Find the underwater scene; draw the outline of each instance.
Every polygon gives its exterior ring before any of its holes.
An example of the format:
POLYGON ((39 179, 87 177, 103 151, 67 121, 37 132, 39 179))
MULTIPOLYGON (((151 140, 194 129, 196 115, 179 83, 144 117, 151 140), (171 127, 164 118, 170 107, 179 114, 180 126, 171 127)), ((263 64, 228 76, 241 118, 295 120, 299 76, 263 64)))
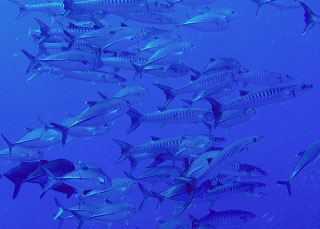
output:
POLYGON ((320 229, 320 223, 320 80, 320 2, 315 0, 6 0, 1 0, 1 29, 0 128, 0 157, 1 169, 0 228, 7 229, 123 229, 274 229, 320 229))

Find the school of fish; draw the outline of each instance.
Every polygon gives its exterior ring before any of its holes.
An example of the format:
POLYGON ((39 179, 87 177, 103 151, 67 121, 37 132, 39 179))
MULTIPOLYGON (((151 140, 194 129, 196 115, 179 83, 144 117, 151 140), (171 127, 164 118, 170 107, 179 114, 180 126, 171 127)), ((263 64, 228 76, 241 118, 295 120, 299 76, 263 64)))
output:
MULTIPOLYGON (((224 138, 215 135, 215 128, 230 128, 235 125, 243 125, 258 114, 257 107, 278 103, 301 96, 312 90, 313 85, 306 82, 295 82, 292 76, 270 70, 252 71, 245 68, 237 59, 230 57, 211 59, 199 70, 185 64, 183 60, 192 54, 195 46, 176 32, 186 28, 200 33, 214 33, 227 30, 239 16, 231 9, 216 9, 214 0, 77 0, 51 1, 40 3, 23 3, 18 0, 9 0, 19 7, 18 19, 31 14, 40 28, 29 30, 29 36, 38 47, 38 53, 32 54, 22 47, 21 51, 30 62, 26 72, 28 81, 41 75, 100 83, 112 84, 120 89, 115 95, 109 96, 98 90, 100 101, 86 101, 87 108, 78 114, 70 114, 64 120, 45 122, 39 117, 39 127, 32 129, 26 128, 26 134, 14 142, 4 133, 0 134, 9 147, 0 151, 0 158, 21 163, 2 175, 14 183, 13 199, 17 198, 22 183, 37 183, 42 187, 41 198, 49 191, 65 193, 67 198, 74 196, 78 199, 78 204, 66 207, 58 198, 53 199, 58 209, 53 219, 58 220, 60 229, 66 220, 75 220, 79 229, 89 222, 104 222, 110 227, 120 221, 128 220, 150 203, 150 199, 158 200, 157 210, 165 201, 177 206, 172 219, 159 219, 159 228, 173 229, 184 228, 220 228, 220 226, 244 224, 257 216, 248 209, 225 209, 218 211, 209 205, 208 214, 199 219, 189 214, 190 221, 182 220, 181 215, 188 215, 188 208, 204 202, 210 203, 239 198, 259 198, 268 194, 264 192, 266 184, 262 180, 269 174, 260 167, 237 161, 245 154, 253 154, 255 145, 267 140, 260 133, 231 142, 224 138), (128 160, 132 166, 120 177, 114 177, 94 164, 78 161, 73 162, 65 159, 45 160, 45 151, 60 143, 64 145, 78 138, 88 138, 109 133, 123 117, 131 118, 131 123, 122 139, 111 139, 119 146, 120 155, 114 166, 128 160), (152 136, 148 143, 128 143, 124 140, 128 134, 134 135, 137 128, 145 123, 165 125, 188 124, 204 124, 208 132, 195 135, 187 134, 162 138, 152 136), (156 104, 158 109, 150 113, 141 113, 138 108, 151 90, 163 92, 163 104, 156 104), (135 206, 126 197, 133 192, 140 192, 143 196, 140 206, 135 206), (167 78, 176 78, 191 77, 187 83, 175 86, 165 83, 167 78), (175 17, 175 12, 187 7, 192 13, 184 20, 175 17), (146 88, 138 84, 141 78, 154 79, 152 88, 146 88), (143 161, 150 161, 143 173, 136 174, 135 169, 143 161), (122 22, 117 24, 104 19, 109 14, 118 16, 122 22), (238 91, 239 95, 222 103, 217 101, 238 91), (180 107, 170 107, 172 101, 180 98, 183 103, 180 107), (52 19, 45 22, 37 18, 38 13, 47 15, 52 19), (257 86, 255 91, 244 90, 248 84, 257 86), (162 183, 162 189, 154 187, 162 183)), ((320 23, 320 17, 308 5, 307 1, 289 0, 252 0, 257 6, 257 13, 262 14, 261 6, 268 5, 287 10, 301 7, 304 11, 305 25, 302 34, 306 35, 315 25, 320 23)), ((310 166, 320 157, 320 141, 316 141, 303 151, 290 178, 276 182, 285 186, 292 195, 291 182, 301 171, 310 166)), ((129 225, 138 228, 149 228, 142 225, 129 225)))

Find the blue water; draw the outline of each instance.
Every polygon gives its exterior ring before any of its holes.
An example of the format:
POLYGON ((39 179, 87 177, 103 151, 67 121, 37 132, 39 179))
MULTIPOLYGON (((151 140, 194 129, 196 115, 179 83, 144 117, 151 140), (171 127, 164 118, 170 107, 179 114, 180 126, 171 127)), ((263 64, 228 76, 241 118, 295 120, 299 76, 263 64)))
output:
MULTIPOLYGON (((293 196, 289 197, 285 187, 278 187, 275 182, 289 177, 297 160, 296 154, 302 151, 319 138, 320 122, 320 89, 319 71, 320 47, 320 25, 316 26, 305 36, 301 35, 304 25, 303 9, 281 10, 268 6, 263 7, 259 16, 255 15, 256 5, 248 0, 220 0, 213 6, 233 9, 240 15, 225 32, 195 32, 191 30, 184 30, 182 34, 184 40, 192 42, 196 48, 183 63, 201 70, 210 58, 231 57, 238 59, 245 68, 253 70, 258 69, 287 73, 294 77, 294 82, 314 84, 314 88, 308 93, 295 99, 258 108, 256 116, 246 123, 227 130, 217 128, 215 135, 227 138, 229 143, 244 137, 260 134, 264 136, 263 140, 241 158, 241 161, 260 167, 267 171, 269 176, 260 180, 268 184, 265 190, 268 196, 262 198, 221 201, 213 204, 212 208, 219 211, 231 209, 247 210, 254 213, 258 216, 248 223, 226 228, 243 228, 320 229, 319 164, 315 164, 313 171, 306 171, 297 176, 292 183, 293 196)), ((25 71, 30 61, 19 51, 22 48, 36 54, 37 47, 28 36, 28 30, 39 28, 33 19, 34 15, 49 24, 50 20, 49 16, 38 13, 32 13, 18 20, 14 19, 18 12, 17 7, 12 3, 2 0, 0 18, 1 23, 0 40, 1 63, 0 68, 1 75, 0 82, 0 133, 4 133, 11 140, 19 139, 25 132, 24 127, 38 127, 37 115, 47 122, 57 122, 66 118, 66 112, 79 113, 86 108, 85 101, 100 99, 96 92, 98 90, 111 97, 120 89, 117 85, 95 84, 69 79, 61 80, 54 76, 43 75, 26 83, 25 71)), ((125 115, 116 121, 110 133, 88 139, 74 139, 64 147, 58 145, 49 150, 44 150, 46 160, 65 158, 74 162, 79 160, 94 163, 105 170, 112 178, 124 176, 122 171, 128 171, 130 165, 127 161, 116 166, 114 164, 120 154, 120 149, 110 138, 117 138, 133 144, 141 144, 150 140, 150 136, 166 138, 187 134, 196 134, 207 133, 207 129, 201 124, 179 125, 168 125, 162 128, 156 124, 144 124, 129 135, 124 134, 130 124, 129 116, 125 115)), ((72 196, 68 202, 63 194, 49 191, 43 199, 38 198, 42 189, 36 184, 23 184, 17 199, 12 200, 13 184, 4 177, 0 181, 0 228, 8 229, 15 228, 33 229, 42 228, 58 228, 58 222, 52 220, 56 210, 53 197, 58 197, 64 205, 70 206, 78 201, 72 196)), ((159 224, 157 220, 160 216, 162 220, 172 219, 176 206, 168 203, 162 204, 158 212, 155 211, 156 201, 151 199, 144 209, 126 222, 113 223, 112 228, 156 228, 159 224)), ((151 84, 157 82, 175 87, 189 81, 188 76, 177 79, 160 79, 147 75, 143 79, 135 82, 148 88, 150 93, 140 106, 134 107, 142 113, 155 112, 157 105, 162 105, 165 100, 163 93, 151 84)), ((208 214, 208 203, 189 207, 180 217, 189 222, 188 214, 191 214, 198 218, 208 214)), ((127 200, 137 206, 143 198, 141 193, 138 189, 129 196, 127 200)), ((1 165, 1 174, 19 164, 3 161, 1 165)), ((86 223, 83 228, 107 228, 106 224, 98 223, 86 223)), ((308 0, 309 4, 315 12, 320 12, 320 3, 315 0, 308 0)), ((75 221, 66 221, 63 228, 77 228, 75 221)), ((178 98, 170 104, 171 108, 183 106, 178 98)), ((255 90, 263 87, 249 85, 245 90, 255 90)), ((131 82, 132 73, 126 73, 125 77, 131 82)), ((143 166, 137 166, 137 174, 143 171, 143 166)), ((198 106, 209 107, 206 102, 201 102, 198 106)), ((6 142, 0 141, 1 148, 7 147, 6 142)), ((110 21, 119 19, 110 16, 110 21)))

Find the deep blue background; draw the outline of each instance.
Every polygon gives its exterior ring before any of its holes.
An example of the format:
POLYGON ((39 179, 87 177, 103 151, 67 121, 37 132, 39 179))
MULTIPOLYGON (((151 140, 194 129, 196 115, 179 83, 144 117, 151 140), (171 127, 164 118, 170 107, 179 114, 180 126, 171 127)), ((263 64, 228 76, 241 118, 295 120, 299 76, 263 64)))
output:
MULTIPOLYGON (((260 199, 233 200, 214 203, 214 210, 240 209, 251 211, 259 216, 253 221, 235 228, 307 228, 313 229, 320 228, 319 165, 315 168, 313 179, 310 171, 300 174, 292 183, 293 195, 289 199, 286 188, 276 186, 275 181, 289 177, 297 160, 296 153, 300 152, 319 138, 320 124, 319 91, 320 25, 316 26, 305 36, 300 36, 304 26, 303 8, 282 11, 269 6, 263 7, 260 15, 255 17, 256 5, 248 0, 221 0, 213 6, 235 9, 239 16, 227 31, 215 33, 201 33, 186 29, 180 32, 185 40, 193 42, 197 47, 185 63, 197 69, 202 69, 210 57, 233 57, 238 59, 244 67, 254 70, 265 70, 287 73, 294 77, 294 82, 315 84, 313 90, 304 96, 286 102, 259 108, 257 114, 251 121, 230 130, 218 129, 214 134, 228 138, 229 142, 251 135, 262 134, 265 138, 240 160, 255 165, 267 170, 270 176, 262 181, 269 183, 266 189, 268 196, 260 199)), ((18 12, 17 7, 8 1, 1 0, 0 15, 1 26, 0 35, 0 50, 1 56, 0 73, 0 132, 5 134, 11 140, 17 139, 25 133, 24 127, 39 127, 36 115, 40 115, 43 120, 58 122, 66 117, 66 112, 78 113, 86 108, 85 101, 99 99, 95 91, 99 90, 111 96, 120 88, 115 85, 103 85, 66 79, 61 80, 53 76, 41 76, 27 83, 25 72, 29 62, 19 50, 23 48, 33 53, 37 53, 37 47, 28 36, 28 29, 38 29, 33 19, 34 15, 49 23, 50 17, 39 13, 33 13, 18 20, 14 19, 18 12)), ((111 141, 111 137, 121 139, 133 144, 139 144, 149 141, 149 136, 170 137, 186 134, 199 134, 207 131, 203 125, 180 125, 160 127, 154 124, 144 124, 130 135, 124 135, 130 121, 127 116, 122 116, 115 124, 110 133, 87 140, 75 139, 63 147, 59 145, 46 152, 46 159, 64 158, 76 161, 94 162, 101 167, 113 178, 123 176, 122 171, 127 170, 130 164, 126 162, 118 166, 113 165, 119 156, 119 147, 111 141)), ((51 191, 40 201, 40 186, 24 183, 16 200, 11 200, 14 185, 4 177, 0 181, 0 228, 22 228, 26 229, 45 228, 57 228, 57 223, 52 220, 56 208, 52 197, 57 196, 67 207, 77 201, 73 196, 70 201, 64 201, 64 196, 51 191)), ((129 220, 129 228, 155 228, 159 224, 155 219, 160 216, 164 219, 173 218, 174 205, 163 204, 158 214, 154 210, 156 203, 153 199, 143 211, 137 213, 135 217, 129 220)), ((167 85, 176 86, 188 81, 187 77, 180 80, 160 80, 147 74, 139 84, 149 87, 150 93, 143 104, 134 108, 142 112, 156 111, 156 106, 164 103, 164 94, 151 84, 157 81, 167 85)), ((207 203, 191 207, 181 216, 188 220, 188 213, 200 218, 208 213, 207 203)), ((133 203, 139 203, 142 197, 138 190, 127 199, 133 203)), ((307 1, 314 11, 320 13, 320 3, 315 0, 307 1)), ((5 172, 17 164, 2 162, 0 173, 5 172)), ((83 228, 106 228, 105 224, 86 224, 83 228)), ((76 228, 75 221, 65 222, 65 228, 76 228)), ((126 228, 126 223, 114 223, 113 228, 126 228)), ((169 107, 182 106, 178 98, 169 107)), ((124 77, 131 79, 133 73, 120 72, 124 77)), ((5 143, 1 141, 1 148, 7 147, 5 143)), ((198 106, 209 107, 205 102, 198 106)), ((259 89, 251 86, 246 89, 259 89)), ((137 171, 142 171, 142 165, 137 171)))

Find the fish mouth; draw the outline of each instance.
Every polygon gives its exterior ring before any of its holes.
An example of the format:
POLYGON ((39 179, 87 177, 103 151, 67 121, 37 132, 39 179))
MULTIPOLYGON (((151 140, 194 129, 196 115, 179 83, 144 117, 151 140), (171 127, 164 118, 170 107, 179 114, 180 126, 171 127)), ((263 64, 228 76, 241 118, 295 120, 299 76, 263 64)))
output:
POLYGON ((254 137, 254 142, 256 142, 262 139, 264 137, 261 135, 257 135, 259 136, 254 137))
POLYGON ((310 85, 304 84, 302 85, 302 89, 309 89, 313 88, 313 84, 308 84, 310 85))
POLYGON ((261 171, 260 174, 264 176, 267 176, 269 174, 265 171, 261 171))

